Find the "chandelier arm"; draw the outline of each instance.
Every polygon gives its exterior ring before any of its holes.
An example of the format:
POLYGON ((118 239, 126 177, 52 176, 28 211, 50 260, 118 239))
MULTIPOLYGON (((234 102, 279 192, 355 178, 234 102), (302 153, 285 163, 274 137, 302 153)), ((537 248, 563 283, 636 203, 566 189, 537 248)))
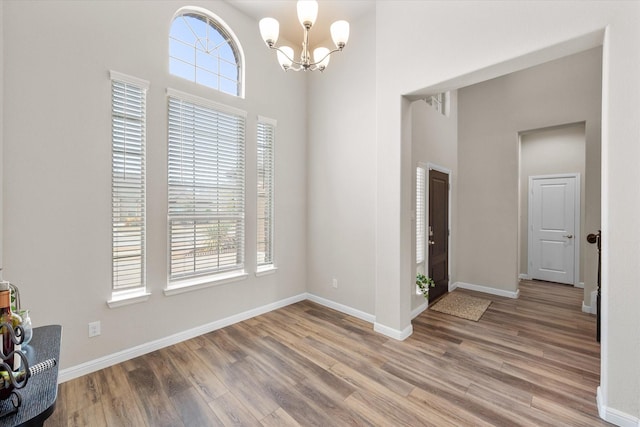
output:
MULTIPOLYGON (((274 45, 270 45, 269 48, 277 51, 281 53, 289 60, 294 64, 300 66, 304 66, 304 63, 297 61, 292 58, 284 51, 279 47, 274 45)), ((294 68, 289 67, 292 69, 294 68)))
POLYGON ((342 48, 337 48, 328 52, 321 60, 307 64, 310 66, 308 67, 316 66, 316 67, 328 57, 332 54, 343 50, 342 48))
POLYGON ((309 69, 311 72, 322 68, 317 66, 328 57, 334 53, 341 52, 344 48, 336 48, 330 51, 319 61, 306 63, 298 61, 292 58, 284 51, 278 46, 272 44, 268 47, 281 53, 294 65, 298 66, 298 68, 288 67, 287 70, 300 71, 303 69, 309 69))

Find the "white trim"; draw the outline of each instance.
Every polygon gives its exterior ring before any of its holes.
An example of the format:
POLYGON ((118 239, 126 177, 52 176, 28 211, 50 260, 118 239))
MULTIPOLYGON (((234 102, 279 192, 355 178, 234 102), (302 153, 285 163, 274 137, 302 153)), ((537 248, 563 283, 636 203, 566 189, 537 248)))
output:
POLYGON ((59 384, 131 359, 165 347, 170 346, 206 333, 226 327, 292 304, 305 300, 308 296, 304 293, 281 300, 234 315, 200 326, 130 348, 68 368, 60 370, 59 377, 59 384))
POLYGON ((135 292, 125 292, 120 294, 116 293, 112 294, 112 299, 107 301, 107 305, 111 308, 115 308, 128 305, 145 302, 149 299, 151 293, 146 291, 145 289, 136 289, 135 292))
POLYGON ((579 282, 575 284, 574 287, 584 289, 584 282, 579 282))
POLYGON ((374 322, 374 331, 391 338, 395 339, 399 341, 403 341, 411 335, 413 331, 412 325, 410 324, 402 331, 395 329, 389 327, 381 324, 382 323, 374 322))
POLYGON ((240 70, 241 74, 240 87, 240 92, 238 96, 219 91, 218 92, 243 99, 245 98, 246 72, 246 65, 244 50, 238 38, 235 33, 228 24, 217 15, 207 9, 196 6, 186 6, 177 10, 170 23, 173 24, 175 18, 186 13, 193 12, 197 14, 206 15, 216 23, 222 27, 232 39, 236 46, 240 57, 240 70))
POLYGON ((217 111, 239 116, 240 116, 246 119, 248 115, 246 111, 221 103, 213 101, 209 99, 198 96, 177 90, 171 88, 167 88, 166 93, 168 97, 172 97, 176 99, 193 103, 199 106, 208 107, 217 111))
POLYGON ((531 268, 532 260, 532 254, 534 253, 532 236, 533 232, 531 228, 533 213, 533 205, 532 200, 533 198, 532 187, 533 180, 564 178, 575 178, 574 197, 574 249, 574 272, 573 283, 574 287, 579 287, 580 271, 580 252, 581 240, 580 242, 581 231, 580 226, 582 213, 581 210, 581 175, 578 173, 566 173, 564 174, 534 175, 528 176, 528 186, 527 190, 528 196, 528 221, 527 225, 528 245, 528 254, 527 265, 528 275, 531 276, 529 269, 531 268))
POLYGON ((431 162, 427 162, 426 165, 427 169, 430 169, 435 170, 441 172, 450 176, 452 173, 451 169, 435 164, 431 162))
POLYGON ((582 311, 586 313, 595 314, 597 314, 597 290, 592 292, 591 291, 590 300, 590 305, 586 305, 583 300, 582 307, 582 311))
POLYGON ((450 291, 454 290, 457 288, 465 289, 485 293, 515 299, 519 297, 520 290, 518 289, 515 291, 509 291, 480 285, 472 284, 461 282, 457 282, 450 286, 450 291))
POLYGON ((428 308, 428 303, 425 298, 425 301, 419 306, 411 312, 411 319, 415 319, 417 317, 428 308))
POLYGON ((213 276, 206 276, 174 282, 168 285, 163 291, 165 296, 170 296, 184 293, 206 288, 244 280, 249 276, 245 271, 232 271, 234 272, 220 274, 213 276))
POLYGON ((150 86, 150 82, 139 78, 122 73, 115 71, 109 70, 110 80, 114 80, 119 81, 137 86, 144 90, 148 90, 150 86))
POLYGON ((634 416, 612 408, 608 408, 603 401, 601 387, 597 387, 597 396, 596 398, 599 416, 604 420, 617 426, 624 427, 640 427, 640 418, 634 416))
POLYGON ((277 126, 277 121, 278 120, 267 117, 259 115, 257 117, 257 122, 260 122, 268 124, 274 127, 275 129, 277 126))
POLYGON ((258 277, 264 276, 276 273, 278 269, 277 267, 271 264, 272 265, 258 267, 255 273, 255 276, 258 277))
MULTIPOLYGON (((612 225, 615 228, 610 219, 610 194, 614 194, 613 186, 609 192, 610 184, 609 153, 612 142, 609 137, 610 133, 609 127, 611 114, 610 107, 610 88, 614 81, 611 77, 611 68, 610 53, 612 49, 611 44, 611 29, 606 25, 604 32, 602 54, 602 69, 601 128, 601 169, 600 173, 601 179, 601 229, 604 236, 608 236, 612 225)), ((609 313, 610 309, 608 305, 609 286, 602 289, 601 302, 601 338, 600 361, 600 387, 603 392, 603 403, 607 401, 607 393, 610 388, 609 373, 611 369, 610 360, 614 366, 620 358, 619 354, 610 358, 609 354, 615 352, 614 346, 609 346, 609 313)), ((608 284, 610 279, 609 262, 609 239, 605 238, 601 243, 601 283, 608 284)), ((620 389, 619 383, 614 388, 620 389)))
POLYGON ((307 299, 311 301, 343 313, 352 316, 370 323, 375 323, 375 316, 371 314, 364 312, 342 304, 323 298, 313 294, 307 294, 307 299))

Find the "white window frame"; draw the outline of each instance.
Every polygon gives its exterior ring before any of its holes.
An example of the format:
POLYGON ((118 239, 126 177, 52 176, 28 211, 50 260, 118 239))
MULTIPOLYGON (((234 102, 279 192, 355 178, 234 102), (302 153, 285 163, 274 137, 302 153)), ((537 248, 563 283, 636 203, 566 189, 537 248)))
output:
POLYGON ((150 82, 111 70, 110 74, 111 88, 112 145, 112 287, 111 298, 107 303, 111 307, 146 301, 150 295, 146 286, 146 96, 150 82), (123 241, 134 248, 126 251, 122 249, 123 241), (121 210, 123 199, 128 207, 128 213, 121 210), (132 258, 132 251, 134 260, 132 269, 125 259, 132 258), (135 258, 140 258, 136 263, 135 258))
MULTIPOLYGON (((168 210, 168 279, 165 294, 169 295, 247 278, 244 268, 245 254, 245 152, 246 112, 235 108, 172 89, 167 89, 169 115, 168 128, 168 210), (175 253, 179 252, 179 236, 174 239, 172 233, 174 221, 184 223, 193 222, 193 271, 178 273, 173 261, 175 253), (210 244, 202 234, 207 232, 207 227, 217 227, 218 232, 232 224, 232 234, 227 233, 224 238, 218 235, 210 238, 216 241, 217 249, 205 251, 205 246, 210 244), (221 267, 220 242, 229 240, 229 260, 235 252, 235 263, 221 267), (207 262, 217 259, 218 267, 198 268, 198 251, 202 251, 200 260, 207 262), (228 179, 225 196, 219 194, 221 177, 228 179), (231 168, 221 175, 214 171, 234 163, 237 168, 231 168), (193 210, 184 210, 184 198, 192 201, 193 210), (239 146, 234 146, 233 131, 240 132, 237 142, 239 146), (193 121, 184 121, 182 114, 193 114, 193 121), (220 147, 228 149, 221 159, 218 154, 220 147), (217 203, 221 197, 228 197, 229 193, 234 196, 230 199, 222 199, 228 203, 217 203), (214 126, 221 126, 226 132, 215 132, 214 126), (194 162, 198 159, 203 160, 199 165, 194 162), (210 225, 217 221, 217 225, 210 225)), ((188 237, 185 226, 176 227, 176 233, 186 232, 182 236, 188 237)))
MULTIPOLYGON (((188 6, 180 9, 176 12, 171 22, 169 37, 169 70, 170 74, 182 78, 179 74, 173 74, 170 70, 170 63, 172 59, 194 66, 194 78, 189 80, 199 85, 233 96, 245 98, 245 63, 244 52, 238 38, 228 25, 219 16, 204 8, 193 6, 188 6), (186 63, 179 58, 172 56, 171 47, 171 40, 175 40, 180 43, 185 44, 182 40, 176 39, 171 36, 171 30, 176 20, 185 15, 196 15, 205 19, 207 24, 224 37, 236 56, 236 65, 238 70, 237 81, 237 91, 235 94, 220 90, 220 83, 217 88, 205 84, 199 83, 196 74, 198 69, 206 71, 217 76, 218 80, 225 77, 220 74, 217 70, 210 70, 205 67, 199 66, 196 57, 196 46, 194 46, 194 64, 186 63)), ((206 44, 209 43, 207 38, 206 44)))
POLYGON ((257 176, 257 207, 256 224, 256 254, 257 270, 255 274, 259 275, 276 270, 275 261, 275 192, 275 136, 277 121, 263 116, 258 116, 258 120, 256 132, 257 176), (260 250, 262 245, 267 247, 264 261, 260 262, 260 250), (266 205, 261 213, 260 196, 264 194, 266 205), (261 233, 260 226, 261 222, 265 224, 264 241, 261 241, 261 233), (262 132, 261 127, 267 128, 262 132))

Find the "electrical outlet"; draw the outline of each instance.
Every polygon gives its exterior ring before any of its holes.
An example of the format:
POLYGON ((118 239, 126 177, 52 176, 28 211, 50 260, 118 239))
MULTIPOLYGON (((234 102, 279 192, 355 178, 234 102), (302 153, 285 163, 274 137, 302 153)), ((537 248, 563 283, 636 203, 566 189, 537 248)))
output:
POLYGON ((98 336, 101 334, 101 323, 100 321, 96 321, 94 322, 90 322, 88 325, 88 331, 89 337, 93 337, 98 336))
POLYGON ((336 278, 333 278, 332 280, 332 284, 333 288, 338 288, 338 282, 336 278))

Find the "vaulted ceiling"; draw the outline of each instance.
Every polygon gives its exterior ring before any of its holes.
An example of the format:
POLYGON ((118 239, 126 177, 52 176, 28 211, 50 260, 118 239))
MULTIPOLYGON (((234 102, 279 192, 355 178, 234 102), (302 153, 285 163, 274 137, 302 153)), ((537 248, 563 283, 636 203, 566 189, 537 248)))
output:
MULTIPOLYGON (((302 27, 298 20, 296 2, 291 0, 225 0, 230 4, 246 14, 256 19, 256 31, 259 31, 257 22, 264 17, 271 17, 277 19, 280 23, 280 39, 285 39, 289 41, 297 52, 300 48, 303 32, 302 27)), ((316 48, 319 43, 331 40, 329 28, 332 23, 338 20, 347 20, 351 25, 351 31, 353 35, 358 29, 352 25, 355 20, 375 7, 375 2, 371 0, 360 0, 340 1, 330 0, 324 1, 320 0, 317 20, 310 32, 310 49, 316 48)), ((331 44, 323 43, 327 47, 332 47, 331 44)))

